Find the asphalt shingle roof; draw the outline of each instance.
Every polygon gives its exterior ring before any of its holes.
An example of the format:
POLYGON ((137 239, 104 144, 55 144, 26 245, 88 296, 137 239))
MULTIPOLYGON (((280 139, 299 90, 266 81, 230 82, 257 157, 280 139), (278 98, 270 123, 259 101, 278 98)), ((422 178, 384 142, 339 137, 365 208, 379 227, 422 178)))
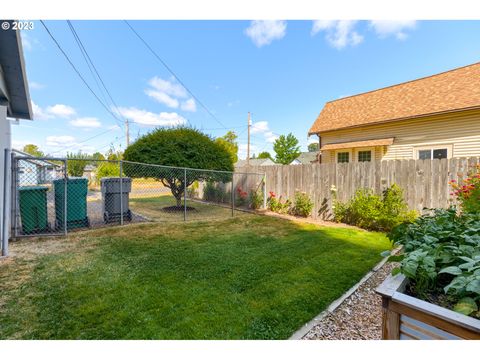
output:
POLYGON ((465 109, 480 108, 480 62, 466 66, 441 73, 376 90, 340 99, 326 103, 320 114, 310 129, 310 134, 357 126, 412 118, 439 113, 450 112, 465 109))

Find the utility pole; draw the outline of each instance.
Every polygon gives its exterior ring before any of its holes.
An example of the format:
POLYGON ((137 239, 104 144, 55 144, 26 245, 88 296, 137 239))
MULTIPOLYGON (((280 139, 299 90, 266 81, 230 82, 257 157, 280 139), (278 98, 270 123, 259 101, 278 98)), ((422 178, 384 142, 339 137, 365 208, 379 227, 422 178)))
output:
POLYGON ((128 147, 130 142, 129 133, 129 123, 128 119, 125 119, 125 123, 126 137, 126 147, 128 147))
POLYGON ((250 112, 248 112, 248 126, 247 124, 248 130, 248 134, 247 151, 247 166, 249 166, 250 154, 250 137, 251 119, 250 112))

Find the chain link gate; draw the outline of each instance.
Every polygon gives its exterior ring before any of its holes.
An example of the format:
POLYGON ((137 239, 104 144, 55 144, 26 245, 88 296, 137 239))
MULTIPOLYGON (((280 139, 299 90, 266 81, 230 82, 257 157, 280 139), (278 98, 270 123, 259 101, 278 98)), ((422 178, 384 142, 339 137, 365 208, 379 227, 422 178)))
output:
POLYGON ((70 232, 90 228, 120 225, 137 222, 170 222, 194 220, 222 219, 258 210, 266 207, 265 174, 255 173, 245 173, 173 167, 124 161, 18 156, 13 156, 12 161, 12 234, 14 238, 28 236, 65 235, 70 232))

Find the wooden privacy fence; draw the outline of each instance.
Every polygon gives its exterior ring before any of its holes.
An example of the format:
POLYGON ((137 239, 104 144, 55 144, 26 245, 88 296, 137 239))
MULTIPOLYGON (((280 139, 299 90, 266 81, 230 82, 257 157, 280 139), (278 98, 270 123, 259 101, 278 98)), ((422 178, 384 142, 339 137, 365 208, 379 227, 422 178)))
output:
POLYGON ((452 203, 451 188, 448 182, 466 176, 468 170, 480 163, 480 158, 461 158, 425 160, 394 160, 375 162, 337 163, 298 165, 253 166, 236 168, 236 171, 266 173, 266 188, 267 192, 273 191, 278 196, 285 198, 293 199, 295 191, 305 191, 315 204, 311 216, 327 219, 331 217, 331 208, 332 204, 331 189, 333 184, 337 189, 338 200, 345 201, 351 198, 357 189, 364 188, 371 188, 378 194, 388 187, 395 183, 403 189, 405 199, 411 209, 415 209, 421 212, 423 208, 448 208, 452 203))

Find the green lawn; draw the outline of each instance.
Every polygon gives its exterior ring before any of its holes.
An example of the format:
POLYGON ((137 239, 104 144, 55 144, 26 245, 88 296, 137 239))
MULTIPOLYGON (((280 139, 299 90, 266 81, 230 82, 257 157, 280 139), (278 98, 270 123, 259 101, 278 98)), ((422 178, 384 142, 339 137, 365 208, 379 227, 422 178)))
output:
POLYGON ((391 246, 383 234, 345 228, 321 227, 264 216, 247 215, 220 221, 189 223, 138 224, 117 228, 108 228, 73 234, 67 239, 24 240, 10 245, 14 257, 0 262, 0 338, 49 339, 284 339, 320 312, 352 286, 381 259, 380 253, 391 246))

